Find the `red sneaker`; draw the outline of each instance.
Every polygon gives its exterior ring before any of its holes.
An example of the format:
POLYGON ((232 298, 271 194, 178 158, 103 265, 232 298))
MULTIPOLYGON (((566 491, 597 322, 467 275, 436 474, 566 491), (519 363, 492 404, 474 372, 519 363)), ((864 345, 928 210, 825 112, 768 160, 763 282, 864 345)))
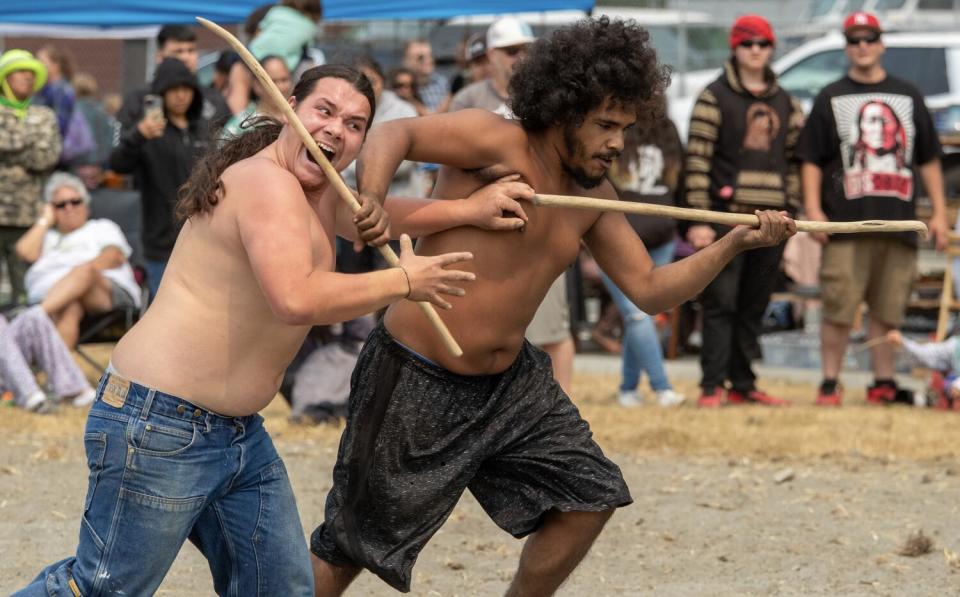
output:
POLYGON ((867 402, 870 404, 892 404, 895 400, 897 391, 897 387, 885 386, 869 386, 867 389, 867 402))
POLYGON ((750 403, 776 407, 788 406, 791 404, 788 400, 777 398, 759 390, 754 389, 745 394, 732 390, 728 394, 727 403, 734 404, 750 403))
POLYGON ((816 405, 820 406, 837 407, 841 406, 842 400, 842 388, 838 383, 832 392, 824 392, 821 388, 818 392, 816 399, 816 405))
POLYGON ((710 393, 703 392, 699 398, 697 404, 698 408, 718 408, 722 405, 723 399, 723 389, 719 388, 715 388, 710 393))

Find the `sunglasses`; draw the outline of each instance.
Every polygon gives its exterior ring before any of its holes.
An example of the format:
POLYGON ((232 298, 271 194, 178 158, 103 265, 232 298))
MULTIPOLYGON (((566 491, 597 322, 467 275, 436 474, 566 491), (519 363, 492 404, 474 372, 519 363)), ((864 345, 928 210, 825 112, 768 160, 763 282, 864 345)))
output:
POLYGON ((414 87, 412 82, 404 81, 396 81, 392 84, 395 89, 400 88, 410 88, 414 87))
POLYGON ((60 210, 65 209, 69 205, 74 207, 78 207, 84 203, 83 199, 79 197, 58 202, 52 202, 51 204, 55 209, 60 210))
POLYGON ((770 48, 773 45, 771 41, 767 40, 745 40, 738 43, 739 47, 750 49, 756 46, 762 49, 770 48))
POLYGON ((880 39, 880 34, 874 33, 866 36, 847 36, 846 41, 847 45, 852 46, 857 46, 864 42, 870 45, 877 43, 880 39))
POLYGON ((511 47, 498 48, 512 58, 519 54, 524 53, 525 54, 527 50, 527 46, 509 46, 511 47))

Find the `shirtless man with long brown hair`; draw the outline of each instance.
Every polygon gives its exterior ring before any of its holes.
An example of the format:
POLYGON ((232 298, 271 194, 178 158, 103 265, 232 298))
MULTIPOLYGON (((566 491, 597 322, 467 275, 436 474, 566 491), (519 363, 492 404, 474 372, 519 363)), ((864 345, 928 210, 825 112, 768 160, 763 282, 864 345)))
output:
MULTIPOLYGON (((377 202, 366 201, 357 216, 350 215, 291 127, 268 120, 203 159, 183 191, 180 207, 186 217, 156 299, 141 320, 117 345, 108 374, 101 380, 84 436, 91 473, 77 555, 47 567, 22 595, 153 594, 188 537, 208 559, 217 594, 312 596, 313 580, 302 527, 286 471, 257 413, 275 397, 283 373, 311 326, 352 319, 407 297, 449 307, 444 297, 464 294, 455 284, 473 279, 473 273, 444 268, 472 258, 467 252, 417 258, 406 235, 401 238, 401 267, 359 275, 334 274, 335 234, 379 244, 388 240, 387 219, 377 202)), ((338 171, 356 157, 376 107, 369 81, 352 68, 323 66, 306 72, 288 101, 338 171)), ((529 186, 514 182, 495 185, 475 201, 389 201, 395 228, 417 235, 466 224, 509 229, 523 225, 523 213, 514 199, 530 195, 529 186), (502 217, 504 207, 520 217, 502 217)))

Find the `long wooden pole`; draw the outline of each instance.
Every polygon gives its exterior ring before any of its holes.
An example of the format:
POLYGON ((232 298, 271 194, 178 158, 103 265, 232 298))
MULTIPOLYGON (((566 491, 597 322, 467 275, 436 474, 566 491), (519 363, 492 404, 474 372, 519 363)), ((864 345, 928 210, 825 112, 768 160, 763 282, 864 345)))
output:
MULTIPOLYGON (((258 80, 275 106, 282 112, 316 162, 320 165, 327 179, 333 186, 340 198, 348 204, 355 214, 361 207, 354 195, 346 185, 339 174, 319 148, 294 111, 259 63, 235 36, 215 23, 197 16, 198 22, 222 38, 236 51, 258 80)), ((418 302, 419 307, 440 335, 447 350, 456 357, 462 356, 462 350, 431 304, 427 302, 418 302)), ((385 244, 377 248, 392 267, 399 267, 399 258, 389 245, 385 244)))
MULTIPOLYGON (((614 211, 734 226, 735 225, 759 226, 759 218, 755 215, 717 212, 652 204, 585 197, 543 194, 537 194, 534 199, 534 203, 539 205, 609 211, 614 211)), ((912 220, 884 221, 876 220, 845 222, 822 222, 797 220, 798 231, 833 233, 900 232, 926 232, 927 228, 923 222, 912 220)))

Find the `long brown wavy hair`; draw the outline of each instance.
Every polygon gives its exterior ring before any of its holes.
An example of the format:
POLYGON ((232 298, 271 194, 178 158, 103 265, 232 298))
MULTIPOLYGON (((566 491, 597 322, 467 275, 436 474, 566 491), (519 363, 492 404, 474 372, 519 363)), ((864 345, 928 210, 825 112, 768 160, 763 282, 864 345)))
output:
MULTIPOLYGON (((182 222, 195 215, 211 212, 222 198, 225 190, 221 177, 224 171, 233 164, 254 155, 276 141, 284 125, 275 119, 267 116, 255 116, 244 121, 241 126, 242 132, 219 143, 213 143, 194 167, 188 180, 180 189, 175 214, 182 222)), ((314 90, 319 80, 330 77, 345 80, 367 98, 371 108, 369 122, 372 122, 376 107, 376 102, 373 88, 367 77, 352 67, 341 65, 325 65, 312 68, 304 72, 291 94, 299 102, 304 101, 314 90)))

